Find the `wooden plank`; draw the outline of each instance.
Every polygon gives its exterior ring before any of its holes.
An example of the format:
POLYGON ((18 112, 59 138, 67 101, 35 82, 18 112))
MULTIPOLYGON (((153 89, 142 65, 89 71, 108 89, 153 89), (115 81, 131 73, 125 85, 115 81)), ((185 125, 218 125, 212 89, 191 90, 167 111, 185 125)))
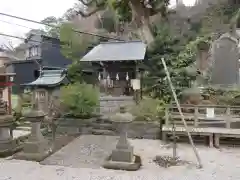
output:
MULTIPOLYGON (((209 120, 224 121, 230 116, 224 115, 215 115, 215 118, 209 119, 207 119, 205 114, 198 114, 198 120, 207 120, 205 121, 209 120)), ((231 116, 231 122, 240 122, 240 116, 239 116, 235 115, 237 116, 231 116)), ((184 116, 187 120, 188 119, 194 120, 195 118, 194 114, 190 114, 190 113, 188 114, 184 114, 184 116)), ((171 118, 178 119, 180 119, 181 118, 179 114, 171 114, 171 118)))
MULTIPOLYGON (((191 132, 192 135, 196 135, 206 138, 208 138, 208 145, 209 147, 213 147, 214 146, 213 137, 214 136, 213 133, 208 133, 204 134, 206 133, 201 133, 191 132)), ((162 140, 166 142, 168 141, 168 136, 166 135, 171 134, 172 134, 170 131, 166 132, 166 131, 161 133, 163 133, 163 138, 162 140)), ((182 136, 183 135, 187 136, 186 132, 176 132, 177 137, 178 136, 182 136)))
MULTIPOLYGON (((222 128, 208 127, 204 128, 200 127, 194 128, 196 127, 188 127, 190 132, 192 133, 193 132, 210 133, 224 134, 235 135, 240 135, 240 129, 232 129, 222 128)), ((162 131, 172 131, 172 127, 168 126, 163 126, 162 131)), ((176 131, 179 132, 184 132, 186 131, 185 127, 176 127, 176 131)))

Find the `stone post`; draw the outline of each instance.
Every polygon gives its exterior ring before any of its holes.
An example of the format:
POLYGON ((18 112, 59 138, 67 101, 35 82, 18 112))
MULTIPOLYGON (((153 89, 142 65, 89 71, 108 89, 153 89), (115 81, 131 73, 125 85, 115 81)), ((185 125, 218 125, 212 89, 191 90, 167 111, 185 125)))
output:
POLYGON ((141 165, 141 161, 140 157, 133 154, 133 146, 131 146, 127 139, 127 130, 129 123, 133 122, 134 117, 130 113, 126 112, 125 108, 124 107, 120 107, 120 112, 113 116, 111 119, 116 124, 120 131, 120 136, 115 149, 113 150, 111 155, 109 159, 108 158, 103 166, 106 168, 112 169, 131 170, 137 170, 139 169, 141 165))
POLYGON ((25 115, 26 119, 26 120, 30 121, 32 126, 31 129, 31 133, 27 141, 24 143, 23 152, 16 154, 15 158, 18 159, 32 160, 37 161, 41 161, 47 157, 51 152, 49 143, 48 142, 44 137, 41 132, 41 129, 40 129, 42 121, 44 120, 45 114, 41 111, 39 111, 34 109, 25 115))

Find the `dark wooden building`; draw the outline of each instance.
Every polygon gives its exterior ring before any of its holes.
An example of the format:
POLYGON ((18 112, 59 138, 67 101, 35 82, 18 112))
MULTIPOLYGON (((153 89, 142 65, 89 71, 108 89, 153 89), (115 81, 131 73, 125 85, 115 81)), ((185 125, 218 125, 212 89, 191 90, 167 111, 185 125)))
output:
POLYGON ((6 63, 7 71, 9 73, 14 73, 16 74, 15 85, 17 86, 21 84, 24 84, 29 83, 35 80, 39 77, 39 73, 40 67, 45 67, 45 69, 55 69, 66 68, 72 61, 66 58, 65 57, 61 52, 61 47, 60 40, 57 38, 49 37, 44 35, 38 34, 31 34, 26 38, 25 43, 25 48, 21 50, 24 51, 25 55, 25 59, 13 61, 6 63))

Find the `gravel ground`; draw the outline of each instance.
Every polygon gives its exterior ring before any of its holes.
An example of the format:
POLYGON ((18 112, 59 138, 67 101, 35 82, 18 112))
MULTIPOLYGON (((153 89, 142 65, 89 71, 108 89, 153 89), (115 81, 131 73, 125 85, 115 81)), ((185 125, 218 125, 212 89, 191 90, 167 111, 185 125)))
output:
MULTIPOLYGON (((81 161, 80 159, 83 154, 79 149, 78 146, 83 147, 79 142, 79 138, 78 138, 58 152, 68 153, 64 155, 62 153, 63 161, 69 157, 68 165, 72 163, 72 167, 61 166, 57 165, 41 165, 35 162, 30 162, 24 161, 0 159, 0 180, 51 180, 119 180, 236 180, 240 179, 240 148, 223 148, 219 150, 217 149, 198 146, 198 150, 204 167, 201 169, 196 169, 196 159, 190 145, 179 145, 178 150, 178 154, 182 160, 186 160, 192 163, 184 166, 178 166, 167 168, 163 168, 156 165, 152 160, 157 155, 171 155, 171 149, 166 148, 159 140, 130 140, 135 149, 135 153, 141 156, 143 161, 143 166, 139 171, 131 172, 122 171, 106 170, 96 166, 94 168, 83 168, 82 166, 83 162, 80 163, 74 162, 72 157, 77 157, 75 153, 78 151, 79 156, 75 161, 81 161), (77 149, 68 149, 69 145, 72 148, 76 147, 77 149), (65 149, 71 150, 69 152, 63 151, 65 149)), ((109 137, 104 137, 107 142, 103 143, 104 145, 111 144, 109 137)), ((85 136, 90 139, 94 139, 94 136, 85 136)), ((91 155, 88 155, 90 159, 96 161, 91 155)), ((100 151, 94 151, 93 154, 97 152, 103 152, 104 150, 100 151)), ((49 158, 53 158, 56 153, 49 158)), ((89 167, 92 163, 88 163, 89 167)), ((100 157, 100 155, 96 157, 100 157)))

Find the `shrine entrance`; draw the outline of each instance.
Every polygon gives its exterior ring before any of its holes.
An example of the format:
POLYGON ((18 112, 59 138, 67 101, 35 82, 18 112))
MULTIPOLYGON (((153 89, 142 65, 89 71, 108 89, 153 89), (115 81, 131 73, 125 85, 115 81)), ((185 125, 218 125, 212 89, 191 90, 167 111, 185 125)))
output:
POLYGON ((130 62, 106 62, 101 65, 101 66, 97 64, 94 64, 94 66, 98 67, 98 83, 97 83, 100 88, 100 92, 103 93, 114 96, 133 96, 134 92, 131 84, 131 80, 136 78, 135 77, 136 71, 136 67, 135 63, 130 62))
POLYGON ((100 92, 106 95, 115 97, 124 96, 133 96, 141 91, 141 86, 140 82, 141 76, 141 71, 140 66, 143 59, 144 61, 146 50, 146 44, 140 41, 129 41, 127 42, 116 41, 112 42, 107 42, 101 43, 95 47, 79 61, 84 62, 92 63, 91 64, 94 70, 96 76, 97 82, 96 84, 100 87, 100 92))

